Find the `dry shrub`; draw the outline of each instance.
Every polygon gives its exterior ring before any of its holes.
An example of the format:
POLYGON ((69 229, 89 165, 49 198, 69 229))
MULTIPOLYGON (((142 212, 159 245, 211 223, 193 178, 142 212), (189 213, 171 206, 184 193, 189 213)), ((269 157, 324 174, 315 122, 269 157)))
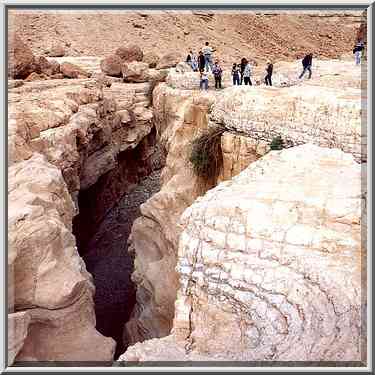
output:
POLYGON ((189 159, 193 166, 193 169, 196 175, 208 181, 214 182, 218 178, 223 162, 221 146, 221 137, 225 130, 223 127, 216 127, 211 129, 192 141, 191 155, 189 159))

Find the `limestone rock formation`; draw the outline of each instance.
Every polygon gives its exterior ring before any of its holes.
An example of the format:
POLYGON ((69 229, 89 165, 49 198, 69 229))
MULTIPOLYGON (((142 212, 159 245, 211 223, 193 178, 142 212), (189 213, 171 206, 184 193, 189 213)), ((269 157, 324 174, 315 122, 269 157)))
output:
POLYGON ((67 78, 85 78, 90 77, 91 74, 87 72, 78 66, 68 62, 63 62, 60 66, 60 72, 67 78))
POLYGON ((156 68, 157 65, 159 61, 159 57, 157 54, 150 52, 148 52, 144 54, 142 61, 148 64, 150 68, 156 68))
POLYGON ((65 55, 65 49, 63 45, 60 44, 56 44, 52 46, 51 47, 48 51, 48 56, 53 57, 61 57, 65 55))
POLYGON ((183 213, 180 221, 183 231, 179 240, 177 269, 180 281, 172 333, 168 338, 147 341, 129 348, 121 359, 126 361, 153 360, 187 360, 195 355, 202 355, 210 360, 261 361, 271 360, 286 361, 361 361, 365 339, 360 331, 363 304, 361 279, 364 266, 361 259, 364 249, 361 242, 362 218, 365 196, 361 189, 361 167, 352 156, 337 149, 329 149, 307 144, 280 151, 272 151, 251 165, 231 180, 222 183, 199 198, 183 213))
POLYGON ((142 61, 143 57, 143 52, 139 46, 137 45, 128 45, 130 46, 119 47, 114 53, 120 57, 122 61, 130 62, 135 61, 142 61))
POLYGON ((110 55, 103 59, 100 64, 102 72, 107 75, 117 77, 121 76, 121 70, 122 62, 121 58, 117 55, 110 55))
POLYGON ((60 171, 39 154, 34 154, 30 159, 12 165, 9 169, 9 237, 8 280, 10 291, 8 304, 10 311, 9 322, 10 356, 18 361, 34 360, 111 360, 115 345, 112 339, 105 338, 95 330, 95 317, 93 309, 92 296, 94 289, 91 278, 76 250, 74 237, 71 232, 72 220, 75 211, 73 203, 65 185, 60 171))
POLYGON ((329 150, 308 144, 282 151, 272 151, 230 181, 220 184, 186 210, 181 219, 184 230, 180 238, 178 267, 181 285, 176 305, 174 332, 177 337, 192 340, 194 348, 200 352, 221 354, 228 358, 240 360, 292 360, 319 361, 323 360, 352 361, 361 360, 361 251, 361 209, 363 195, 361 191, 361 166, 354 161, 353 156, 335 149, 329 150))
POLYGON ((180 53, 176 52, 169 52, 161 57, 156 67, 157 69, 161 69, 170 68, 176 66, 179 62, 183 60, 183 59, 180 53))
POLYGON ((32 72, 30 75, 29 74, 25 80, 26 81, 30 81, 45 80, 49 78, 47 75, 43 74, 44 73, 39 74, 35 72, 32 72))
POLYGON ((8 134, 9 184, 9 243, 12 250, 9 257, 9 273, 14 281, 9 286, 9 310, 11 314, 9 321, 9 357, 16 362, 30 360, 65 360, 111 361, 113 357, 115 344, 112 339, 105 338, 95 330, 95 318, 93 306, 93 282, 77 252, 76 241, 72 233, 72 228, 80 208, 82 237, 78 240, 84 242, 86 236, 90 237, 98 224, 121 196, 152 170, 156 132, 154 128, 150 94, 151 82, 131 84, 113 81, 108 82, 108 77, 94 74, 92 78, 69 80, 23 81, 22 85, 14 84, 9 91, 8 134), (87 206, 84 199, 90 202, 87 206))
POLYGON ((142 62, 138 62, 132 61, 134 62, 125 62, 122 66, 122 75, 125 82, 146 82, 150 79, 149 72, 149 68, 147 63, 142 62))
POLYGON ((165 84, 161 84, 154 91, 154 113, 155 123, 164 143, 168 153, 166 165, 161 177, 162 190, 141 206, 142 216, 134 222, 131 235, 130 246, 136 251, 135 270, 132 277, 137 286, 137 303, 132 318, 127 324, 125 333, 127 341, 134 342, 141 341, 146 338, 166 336, 171 330, 174 311, 174 303, 178 286, 177 275, 174 270, 176 263, 177 247, 180 230, 175 224, 186 207, 190 205, 196 197, 203 194, 209 187, 195 176, 188 162, 190 143, 207 125, 206 113, 212 102, 213 97, 204 94, 193 97, 186 93, 168 88, 165 84), (160 268, 166 271, 161 279, 160 268))
POLYGON ((136 255, 134 280, 138 286, 137 303, 132 318, 127 325, 126 332, 131 342, 141 341, 148 338, 164 336, 169 333, 173 323, 169 320, 174 308, 171 304, 175 291, 177 274, 174 268, 181 228, 177 223, 183 210, 212 186, 206 186, 191 173, 191 166, 187 160, 190 149, 188 143, 205 128, 220 125, 228 128, 222 137, 223 167, 217 182, 231 179, 269 151, 271 142, 278 134, 283 137, 287 148, 307 143, 328 148, 338 148, 351 154, 357 162, 366 160, 366 134, 361 133, 361 91, 357 86, 358 71, 350 80, 342 71, 339 62, 317 63, 321 69, 312 80, 299 82, 299 86, 283 87, 233 87, 219 91, 197 92, 189 89, 174 88, 169 77, 178 75, 182 86, 189 79, 192 73, 178 73, 171 69, 165 84, 159 85, 154 91, 153 103, 154 109, 154 120, 167 150, 167 162, 161 178, 162 189, 141 207, 142 217, 135 221, 130 241, 136 255), (159 269, 163 268, 163 280, 159 276, 159 269), (198 110, 194 103, 204 103, 200 105, 198 110), (343 81, 346 87, 340 88, 343 81))
POLYGON ((78 66, 78 65, 67 62, 63 62, 60 66, 60 71, 64 76, 64 78, 74 78, 83 79, 91 77, 92 73, 87 71, 81 67, 78 66))
POLYGON ((11 34, 8 41, 8 74, 11 78, 18 79, 23 79, 27 77, 30 73, 34 71, 35 56, 31 50, 20 38, 17 34, 11 34))

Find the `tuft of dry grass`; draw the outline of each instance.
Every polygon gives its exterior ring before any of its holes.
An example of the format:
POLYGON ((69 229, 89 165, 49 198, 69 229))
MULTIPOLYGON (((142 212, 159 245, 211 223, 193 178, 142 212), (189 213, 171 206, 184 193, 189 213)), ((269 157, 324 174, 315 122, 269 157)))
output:
POLYGON ((203 134, 192 141, 191 153, 189 160, 192 164, 195 174, 207 181, 211 182, 215 182, 218 177, 222 167, 223 161, 221 146, 221 137, 225 130, 223 127, 216 127, 210 129, 203 134))

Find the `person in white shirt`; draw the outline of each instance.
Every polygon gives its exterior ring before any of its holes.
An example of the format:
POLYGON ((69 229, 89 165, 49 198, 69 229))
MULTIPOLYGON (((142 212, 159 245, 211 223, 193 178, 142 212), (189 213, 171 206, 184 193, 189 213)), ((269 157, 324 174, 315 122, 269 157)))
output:
POLYGON ((205 45, 202 50, 203 54, 205 58, 205 67, 207 72, 209 71, 209 67, 212 71, 213 64, 212 61, 212 54, 216 50, 209 46, 209 42, 206 42, 205 45))
POLYGON ((247 85, 252 85, 251 78, 250 80, 251 74, 251 67, 249 62, 247 60, 246 63, 243 74, 244 84, 247 85))
POLYGON ((208 74, 206 72, 202 71, 200 73, 200 89, 208 90, 208 74))

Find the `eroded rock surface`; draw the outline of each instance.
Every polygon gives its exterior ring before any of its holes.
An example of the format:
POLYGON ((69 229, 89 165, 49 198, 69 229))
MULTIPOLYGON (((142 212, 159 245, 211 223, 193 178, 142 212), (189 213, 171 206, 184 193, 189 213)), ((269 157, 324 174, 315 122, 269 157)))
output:
POLYGON ((8 300, 9 319, 10 360, 24 361, 109 360, 113 357, 115 344, 112 339, 104 337, 95 330, 95 317, 92 298, 94 286, 82 260, 79 256, 75 244, 75 239, 71 232, 73 216, 75 212, 74 206, 60 171, 39 154, 35 154, 29 159, 12 165, 9 169, 9 251, 8 264, 9 302, 8 300))
MULTIPOLYGON (((131 320, 127 325, 126 333, 134 342, 153 337, 162 337, 173 328, 169 319, 174 310, 173 300, 178 274, 183 274, 182 269, 174 270, 178 242, 181 238, 181 226, 177 224, 183 210, 212 186, 206 186, 193 175, 188 160, 190 148, 187 144, 206 127, 223 126, 228 130, 222 136, 223 167, 217 182, 232 178, 269 152, 272 139, 280 134, 291 153, 296 145, 311 143, 325 148, 310 146, 299 150, 307 150, 313 155, 316 149, 318 159, 327 153, 327 169, 330 161, 339 172, 344 159, 358 172, 360 165, 355 163, 366 160, 367 135, 362 132, 361 117, 365 109, 361 108, 360 71, 348 72, 336 61, 330 63, 322 62, 316 63, 315 74, 311 80, 301 80, 296 86, 262 87, 232 87, 219 91, 198 92, 188 82, 184 87, 184 81, 190 77, 190 73, 179 73, 172 69, 165 84, 155 89, 153 101, 155 121, 165 143, 168 154, 166 167, 162 173, 162 190, 142 206, 142 217, 135 222, 132 230, 131 243, 136 253, 134 280, 138 285, 137 304, 131 320), (200 107, 199 118, 204 119, 205 125, 196 118, 189 121, 190 105, 201 101, 207 104, 200 107), (178 75, 182 88, 176 88, 170 78, 178 75), (163 268, 163 280, 159 275, 163 268)), ((347 353, 331 350, 329 355, 333 358, 360 358, 354 340, 347 353)), ((353 317, 349 324, 356 333, 354 325, 358 323, 358 299, 348 301, 353 304, 353 317)), ((290 196, 296 188, 295 200, 300 198, 299 181, 289 183, 290 196)), ((353 273, 355 294, 360 292, 358 281, 358 268, 353 273)), ((303 352, 307 359, 322 355, 323 351, 303 352)), ((298 69, 295 64, 287 64, 285 77, 298 69)), ((281 179, 282 170, 271 164, 272 172, 281 179)), ((264 359, 271 358, 271 351, 259 351, 264 359)), ((338 288, 345 289, 341 276, 337 275, 338 288)), ((197 350, 208 350, 212 342, 202 345, 197 350)), ((351 235, 358 241, 359 225, 351 235)), ((334 194, 322 189, 321 194, 334 198, 334 194)), ((207 331, 202 327, 202 332, 196 331, 196 335, 204 336, 207 331)), ((338 185, 335 191, 341 197, 338 185)), ((295 151, 302 158, 304 153, 295 151)), ((178 326, 176 318, 173 330, 178 326)), ((344 338, 340 345, 345 348, 344 338)), ((182 309, 187 313, 186 303, 182 309)), ((316 245, 323 246, 323 240, 316 245)), ((359 258, 359 248, 355 252, 359 258)), ((299 177, 303 179, 302 169, 299 177)), ((322 232, 326 222, 322 223, 322 232)), ((332 241, 339 241, 337 236, 332 241)))
POLYGON ((180 238, 178 267, 181 285, 176 305, 174 333, 177 337, 191 341, 198 352, 223 354, 228 358, 243 360, 345 360, 352 361, 361 359, 361 254, 361 208, 363 196, 361 190, 361 166, 354 161, 352 156, 336 149, 332 150, 310 145, 305 145, 281 151, 272 151, 230 181, 219 184, 185 211, 181 220, 184 230, 180 238))
POLYGON ((252 361, 278 360, 283 361, 358 361, 362 359, 364 340, 361 331, 361 311, 363 307, 361 276, 363 271, 361 233, 363 200, 365 196, 361 190, 361 166, 353 160, 353 156, 336 149, 327 149, 309 144, 280 151, 272 151, 230 180, 222 183, 199 198, 181 216, 182 231, 179 243, 177 270, 180 276, 180 287, 178 292, 172 335, 160 340, 150 340, 130 348, 120 359, 126 361, 149 360, 186 360, 195 353, 213 359, 252 361))
POLYGON ((157 134, 153 124, 153 113, 149 107, 151 102, 151 83, 125 84, 94 74, 92 79, 61 80, 25 82, 21 85, 14 85, 9 94, 9 131, 8 135, 9 179, 9 273, 10 277, 9 290, 9 341, 10 362, 51 360, 62 361, 112 361, 115 350, 115 342, 110 338, 105 337, 96 330, 93 296, 95 290, 92 279, 77 251, 76 240, 72 233, 72 223, 80 212, 82 222, 87 224, 81 232, 90 238, 90 234, 123 194, 135 187, 139 179, 148 174, 156 165, 160 169, 160 162, 154 154, 157 134), (92 192, 89 208, 82 205, 81 195, 87 192, 92 192))

